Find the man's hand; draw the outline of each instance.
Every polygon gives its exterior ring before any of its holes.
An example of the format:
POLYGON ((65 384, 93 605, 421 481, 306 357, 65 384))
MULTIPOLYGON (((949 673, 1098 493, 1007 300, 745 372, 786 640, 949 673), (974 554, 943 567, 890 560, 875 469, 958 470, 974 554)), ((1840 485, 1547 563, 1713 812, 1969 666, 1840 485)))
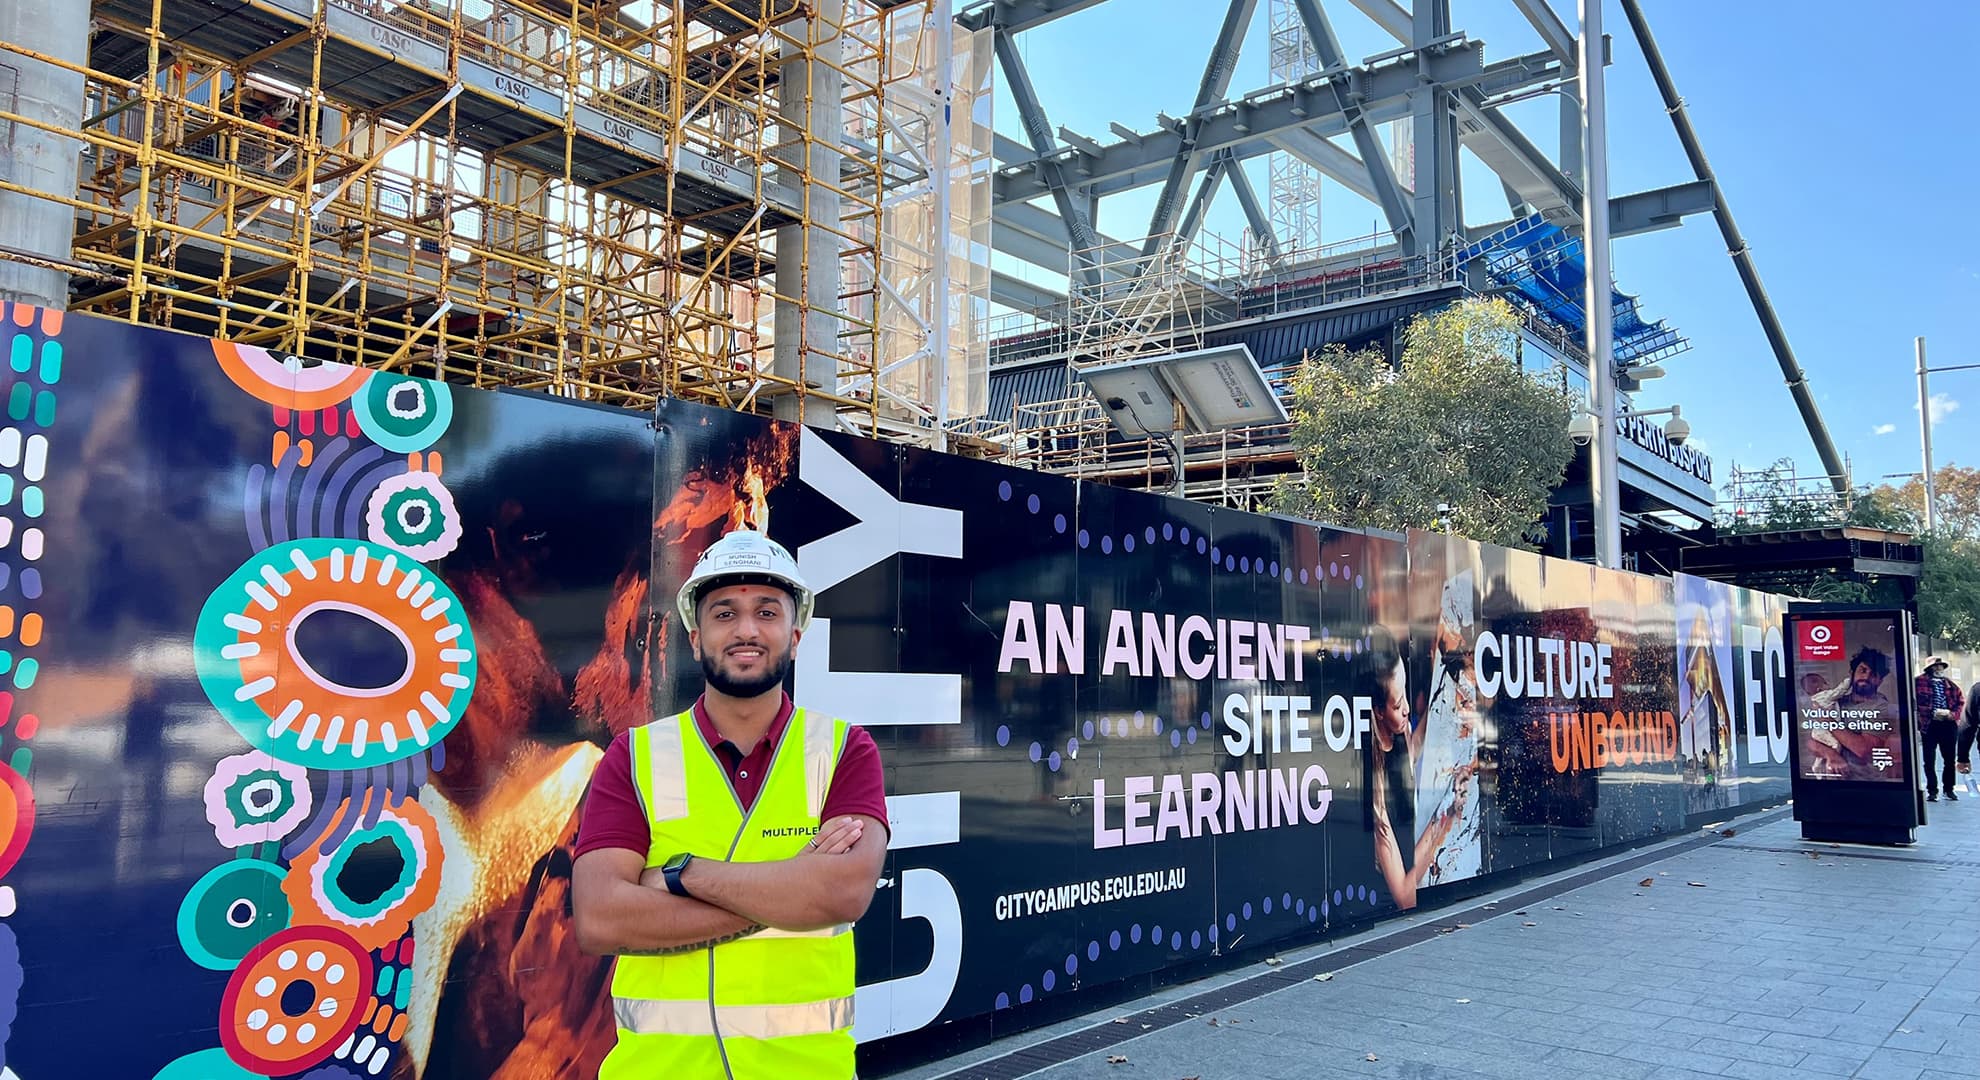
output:
POLYGON ((842 854, 853 849, 863 834, 864 822, 860 817, 847 815, 826 822, 808 845, 808 853, 833 855, 842 854))
MULTIPOLYGON (((863 834, 863 823, 857 817, 847 816, 827 822, 796 858, 824 855, 841 855, 853 849, 863 834)), ((665 890, 663 867, 653 867, 642 872, 638 882, 643 886, 665 890)))
POLYGON ((692 895, 754 922, 788 931, 811 931, 858 920, 869 904, 886 856, 886 830, 877 820, 859 816, 831 821, 820 832, 821 850, 770 862, 727 862, 711 859, 695 859, 683 874, 683 884, 692 895))
POLYGON ((581 950, 592 955, 656 955, 700 946, 754 932, 760 925, 721 908, 697 899, 674 896, 666 890, 658 868, 643 872, 645 854, 625 849, 607 848, 587 852, 574 862, 572 877, 572 903, 577 940, 581 950))

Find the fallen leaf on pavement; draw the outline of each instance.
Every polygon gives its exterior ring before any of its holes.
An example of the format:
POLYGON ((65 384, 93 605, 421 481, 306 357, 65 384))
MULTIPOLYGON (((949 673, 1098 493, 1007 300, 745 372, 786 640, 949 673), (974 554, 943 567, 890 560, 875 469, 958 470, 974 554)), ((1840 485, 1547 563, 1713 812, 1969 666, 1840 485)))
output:
POLYGON ((1669 876, 1669 871, 1662 871, 1657 875, 1661 877, 1665 876, 1669 876))
POLYGON ((1379 1059, 1375 1053, 1370 1052, 1365 1055, 1365 1060, 1372 1062, 1378 1061, 1379 1059))
POLYGON ((1526 916, 1530 912, 1523 910, 1512 912, 1518 916, 1526 916))
POLYGON ((1270 966, 1276 966, 1282 964, 1282 959, 1278 957, 1270 957, 1265 960, 1265 963, 1270 966))
POLYGON ((1124 1055, 1109 1055, 1106 1061, 1110 1064, 1122 1064, 1128 1062, 1128 1058, 1124 1055))
POLYGON ((1457 930, 1458 929, 1461 930, 1470 928, 1470 924, 1462 923, 1455 924, 1457 930))
POLYGON ((1719 831, 1719 835, 1726 837, 1732 837, 1737 834, 1737 830, 1732 828, 1728 828, 1719 831))
POLYGON ((1323 982, 1331 981, 1336 976, 1331 972, 1315 975, 1312 981, 1323 982))
POLYGON ((1125 1025, 1131 1021, 1126 1017, 1118 1017, 1113 1019, 1112 1023, 1125 1025))
POLYGON ((1238 1024, 1242 1022, 1240 1018, 1233 1018, 1229 1020, 1228 1019, 1227 1023, 1233 1025, 1238 1024))
POLYGON ((1215 1018, 1211 1018, 1206 1022, 1210 1026, 1219 1026, 1219 1021, 1215 1018))
POLYGON ((1537 923, 1531 921, 1527 921, 1522 924, 1523 927, 1531 928, 1537 926, 1537 923))
POLYGON ((1687 886, 1702 888, 1708 887, 1704 883, 1696 881, 1687 881, 1687 886))
POLYGON ((1656 878, 1646 878, 1639 882, 1639 887, 1643 887, 1646 888, 1654 886, 1656 878))
POLYGON ((1470 1004, 1472 999, 1466 998, 1459 998, 1454 1000, 1456 1004, 1470 1004))

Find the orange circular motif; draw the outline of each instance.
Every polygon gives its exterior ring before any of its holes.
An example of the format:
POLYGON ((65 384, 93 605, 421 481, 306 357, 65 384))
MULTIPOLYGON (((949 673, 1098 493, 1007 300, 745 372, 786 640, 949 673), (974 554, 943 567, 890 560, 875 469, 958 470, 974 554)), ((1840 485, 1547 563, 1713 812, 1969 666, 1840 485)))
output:
POLYGON ((311 843, 293 861, 281 887, 293 908, 292 923, 331 926, 349 934, 367 950, 381 950, 406 935, 413 919, 430 908, 437 896, 445 854, 434 817, 413 799, 377 807, 369 799, 389 800, 387 793, 376 790, 356 806, 344 799, 334 814, 326 835, 335 836, 348 824, 348 832, 326 853, 321 843, 311 843))
POLYGON ((314 768, 351 769, 389 763, 424 750, 458 724, 470 698, 477 670, 471 633, 457 598, 437 576, 395 550, 356 540, 309 538, 272 546, 256 554, 207 600, 196 635, 196 665, 209 698, 250 743, 282 760, 314 768), (338 670, 351 651, 324 645, 313 624, 317 618, 363 622, 390 665, 363 672, 338 670))
POLYGON ((234 1062, 258 1074, 281 1076, 293 1074, 327 1059, 360 1022, 362 1005, 370 993, 374 967, 369 953, 349 935, 331 926, 297 926, 277 933, 249 952, 231 977, 222 1000, 220 1034, 225 1051, 234 1062))
POLYGON ((370 374, 369 370, 336 363, 304 364, 296 358, 271 353, 259 347, 215 340, 212 345, 221 368, 238 388, 273 406, 306 412, 319 410, 340 404, 352 396, 370 374))

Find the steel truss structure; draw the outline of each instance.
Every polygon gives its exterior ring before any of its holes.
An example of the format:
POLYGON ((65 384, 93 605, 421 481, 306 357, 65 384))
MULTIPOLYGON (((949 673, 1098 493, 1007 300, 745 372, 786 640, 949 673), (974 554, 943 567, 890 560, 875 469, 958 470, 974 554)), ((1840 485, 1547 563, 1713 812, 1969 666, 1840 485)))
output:
MULTIPOLYGON (((37 198, 78 220, 70 271, 73 309, 173 327, 307 356, 643 408, 665 394, 876 429, 889 394, 905 400, 883 357, 915 350, 883 339, 897 246, 928 243, 886 234, 884 216, 899 187, 926 182, 928 170, 901 151, 908 135, 889 109, 889 92, 919 74, 889 51, 919 41, 938 0, 883 5, 873 0, 535 0, 94 0, 87 62, 71 63, 4 41, 0 51, 81 73, 87 92, 79 137, 84 164, 75 193, 37 191, 0 181, 6 196, 37 198)), ((41 117, 0 111, 0 122, 46 129, 41 117)))
MULTIPOLYGON (((995 250, 1046 270, 1067 269, 1064 293, 1002 274, 993 282, 1000 354, 1027 365, 1056 352, 1072 369, 1124 355, 1187 347, 1205 327, 1396 293, 1456 288, 1507 295, 1527 312, 1537 334, 1580 362, 1581 299, 1549 285, 1541 303, 1534 298, 1544 272, 1579 273, 1584 171, 1577 39, 1548 0, 1506 0, 1533 30, 1540 49, 1494 57, 1452 22, 1449 0, 1269 0, 1270 85, 1234 92, 1229 81, 1260 0, 1226 0, 1193 105, 1181 115, 1158 114, 1153 129, 1114 121, 1101 138, 1053 127, 1016 44, 1017 35, 1096 6, 1105 0, 984 0, 963 12, 960 22, 990 29, 1027 139, 997 141, 995 250), (1235 289, 1195 287, 1180 269, 1214 199, 1228 186, 1247 223, 1243 267, 1220 277, 1235 289), (1378 209, 1387 229, 1368 241, 1320 242, 1322 176, 1330 197, 1349 192, 1378 209), (1118 240, 1094 226, 1108 196, 1160 186, 1144 240, 1118 240), (1558 101, 1559 150, 1550 156, 1512 122, 1505 107, 1544 96, 1558 101), (1336 23, 1354 19, 1394 40, 1397 48, 1358 59, 1345 53, 1336 23), (1561 238, 1552 253, 1521 252, 1515 267, 1484 257, 1508 231, 1561 238), (1488 194, 1462 190, 1461 150, 1485 165, 1499 181, 1488 194), (1262 204, 1245 178, 1245 162, 1271 155, 1269 204, 1262 204)), ((1122 446, 1074 384, 1066 400, 1013 405, 1000 424, 982 431, 1037 467, 1168 491, 1177 468, 1158 447, 1122 446)), ((1674 112, 1694 173, 1666 188, 1609 196, 1609 233, 1618 238, 1678 225, 1687 216, 1712 211, 1730 228, 1725 204, 1679 111, 1674 112)), ((1267 483, 1233 464, 1285 467, 1290 459, 1282 430, 1236 439, 1195 437, 1185 470, 1193 498, 1246 505, 1267 483)), ((1637 318, 1633 300, 1617 293, 1618 314, 1643 325, 1643 347, 1613 356, 1621 386, 1636 389, 1636 373, 1686 347, 1675 331, 1637 318)), ((1749 289, 1799 402, 1806 389, 1769 308, 1749 289)), ((1669 101, 1675 98, 1634 0, 1625 0, 1633 28, 1669 101)), ((1803 409, 1818 449, 1829 445, 1818 416, 1803 409)))

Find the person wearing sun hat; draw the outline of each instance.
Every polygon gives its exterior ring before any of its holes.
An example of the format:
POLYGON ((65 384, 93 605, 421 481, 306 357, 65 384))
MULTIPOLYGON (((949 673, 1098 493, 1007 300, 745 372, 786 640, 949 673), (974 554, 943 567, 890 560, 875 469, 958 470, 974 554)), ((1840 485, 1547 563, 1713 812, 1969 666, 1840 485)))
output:
POLYGON ((1964 696, 1958 684, 1947 676, 1948 662, 1940 656, 1926 657, 1914 684, 1914 706, 1924 751, 1924 776, 1928 792, 1928 801, 1937 801, 1941 785, 1948 801, 1959 800, 1955 788, 1955 744, 1958 732, 1958 719, 1964 711, 1964 696), (1935 756, 1940 761, 1939 772, 1934 771, 1935 756))

